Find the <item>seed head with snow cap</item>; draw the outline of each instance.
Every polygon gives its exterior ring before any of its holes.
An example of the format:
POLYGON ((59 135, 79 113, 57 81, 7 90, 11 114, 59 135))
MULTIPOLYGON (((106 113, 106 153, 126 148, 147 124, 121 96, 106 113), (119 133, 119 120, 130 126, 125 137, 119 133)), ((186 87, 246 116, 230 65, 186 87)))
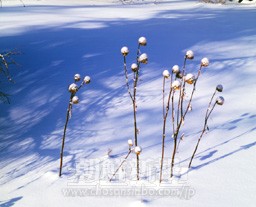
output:
POLYGON ((136 146, 134 149, 135 154, 140 155, 142 151, 142 148, 140 146, 136 146))
POLYGON ((75 74, 74 77, 75 82, 76 82, 80 81, 81 77, 80 74, 75 74))
POLYGON ((201 66, 206 67, 209 65, 209 59, 205 57, 205 59, 204 57, 201 61, 201 66))
POLYGON ((91 82, 91 78, 89 76, 85 76, 84 79, 84 83, 89 84, 91 82))
POLYGON ((222 92, 223 90, 223 86, 220 84, 216 86, 216 90, 219 92, 222 92))
POLYGON ((223 105, 224 103, 224 97, 220 96, 216 99, 216 103, 219 105, 223 105))
POLYGON ((139 45, 144 46, 148 45, 147 44, 147 39, 144 37, 140 37, 138 40, 139 45))
POLYGON ((78 87, 75 83, 73 83, 71 84, 70 85, 68 89, 70 91, 68 92, 75 93, 78 91, 78 87))
POLYGON ((170 76, 170 72, 168 70, 164 70, 162 74, 163 74, 164 78, 169 78, 170 76))
POLYGON ((188 50, 186 53, 186 58, 189 59, 194 59, 194 52, 192 50, 188 50))
POLYGON ((127 142, 130 147, 133 146, 133 142, 132 139, 129 139, 127 142))
POLYGON ((178 65, 174 65, 172 68, 172 72, 176 74, 180 72, 179 66, 178 65))
POLYGON ((78 104, 79 103, 79 99, 78 96, 74 96, 72 99, 72 103, 74 104, 78 104))
POLYGON ((179 90, 181 86, 181 82, 179 80, 175 80, 172 84, 172 88, 175 90, 179 90))
POLYGON ((193 74, 189 73, 185 76, 185 82, 189 84, 193 84, 195 80, 195 76, 193 74))
POLYGON ((134 62, 131 66, 131 70, 134 72, 137 72, 138 70, 139 69, 137 64, 135 63, 134 62))
POLYGON ((140 55, 138 59, 139 62, 142 63, 147 64, 148 60, 148 57, 146 53, 144 53, 140 55))
POLYGON ((128 47, 125 46, 121 48, 121 53, 124 55, 122 56, 127 56, 129 54, 129 50, 128 47))

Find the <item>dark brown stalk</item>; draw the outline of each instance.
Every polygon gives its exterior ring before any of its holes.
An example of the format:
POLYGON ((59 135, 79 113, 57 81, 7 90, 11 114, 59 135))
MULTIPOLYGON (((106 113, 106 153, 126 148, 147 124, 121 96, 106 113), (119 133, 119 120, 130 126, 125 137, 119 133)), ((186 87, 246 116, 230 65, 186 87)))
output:
POLYGON ((183 108, 182 110, 183 106, 183 98, 185 87, 184 74, 185 76, 185 70, 187 57, 185 55, 184 62, 182 71, 181 86, 178 102, 177 115, 177 127, 179 122, 180 122, 179 117, 181 113, 181 118, 182 120, 183 108))
POLYGON ((111 178, 108 180, 111 182, 116 174, 119 170, 123 164, 127 159, 132 151, 131 151, 130 147, 128 153, 117 169, 113 174, 111 178))
POLYGON ((170 88, 169 92, 168 99, 166 107, 166 111, 165 108, 164 100, 165 96, 164 97, 165 89, 165 78, 164 76, 163 85, 163 126, 162 143, 162 153, 161 157, 160 172, 160 184, 162 180, 163 163, 164 159, 165 145, 166 129, 166 123, 168 115, 169 110, 170 102, 172 91, 172 76, 171 74, 171 79, 170 88))
POLYGON ((162 105, 163 109, 163 120, 165 116, 165 77, 163 77, 163 84, 162 89, 163 95, 162 100, 163 98, 163 105, 162 103, 163 107, 162 105))
MULTIPOLYGON (((133 100, 133 104, 134 120, 134 132, 135 138, 134 136, 135 142, 135 146, 138 146, 137 133, 138 135, 137 120, 136 116, 137 108, 136 97, 137 87, 139 73, 138 75, 138 69, 135 73, 135 77, 134 81, 133 100)), ((136 155, 137 161, 137 180, 139 180, 139 156, 138 154, 136 155)))
POLYGON ((208 114, 212 103, 213 99, 216 94, 217 90, 215 90, 212 96, 208 105, 208 108, 207 108, 205 117, 207 117, 208 114))
POLYGON ((62 173, 63 157, 64 147, 65 143, 66 131, 68 123, 70 117, 70 113, 72 109, 72 98, 74 95, 75 94, 71 94, 70 99, 70 101, 68 107, 66 116, 66 120, 65 124, 64 129, 62 140, 62 145, 60 155, 60 162, 59 177, 61 177, 62 173))
MULTIPOLYGON (((137 62, 138 68, 136 72, 134 72, 133 78, 133 94, 131 93, 130 88, 128 76, 127 66, 126 61, 126 56, 124 56, 124 69, 126 81, 126 84, 129 95, 132 101, 133 107, 134 125, 134 140, 135 146, 138 146, 137 133, 138 133, 137 122, 136 114, 137 110, 136 95, 137 91, 137 87, 139 72, 140 63, 138 61, 140 50, 140 45, 138 45, 137 56, 137 62)), ((139 155, 136 156, 137 162, 137 180, 139 180, 139 155)))
MULTIPOLYGON (((201 133, 195 148, 191 157, 188 168, 190 168, 194 157, 196 153, 200 142, 202 137, 203 137, 204 134, 207 128, 207 123, 210 116, 213 110, 216 105, 216 101, 213 106, 209 112, 210 113, 206 113, 205 120, 202 132, 201 133)), ((208 109, 207 110, 208 112, 208 109)))
POLYGON ((188 111, 192 101, 194 93, 196 89, 196 84, 199 77, 201 73, 202 65, 201 65, 198 71, 198 72, 197 76, 193 85, 193 89, 187 106, 183 115, 179 121, 178 125, 177 126, 176 130, 174 134, 174 145, 172 157, 171 166, 171 170, 170 177, 174 176, 173 175, 173 169, 175 158, 176 153, 177 149, 177 141, 180 129, 182 124, 185 119, 185 117, 188 111))
POLYGON ((124 69, 126 81, 126 84, 129 95, 132 101, 133 101, 133 99, 130 89, 128 75, 127 67, 126 60, 126 56, 124 56, 124 69))
MULTIPOLYGON (((137 137, 138 133, 137 122, 137 105, 136 100, 137 88, 139 73, 140 66, 140 62, 138 61, 140 52, 140 44, 138 44, 138 47, 136 57, 138 68, 136 72, 134 72, 134 80, 133 95, 132 100, 133 104, 134 120, 134 132, 135 138, 134 136, 135 142, 135 147, 138 146, 138 141, 137 137)), ((141 179, 140 178, 139 173, 140 173, 139 164, 139 156, 140 155, 136 154, 137 168, 137 180, 141 179)))
POLYGON ((185 119, 185 117, 189 109, 190 108, 194 93, 196 89, 196 84, 201 73, 202 65, 201 65, 198 71, 198 72, 197 76, 193 85, 193 89, 191 95, 187 106, 182 118, 183 118, 184 121, 185 119))

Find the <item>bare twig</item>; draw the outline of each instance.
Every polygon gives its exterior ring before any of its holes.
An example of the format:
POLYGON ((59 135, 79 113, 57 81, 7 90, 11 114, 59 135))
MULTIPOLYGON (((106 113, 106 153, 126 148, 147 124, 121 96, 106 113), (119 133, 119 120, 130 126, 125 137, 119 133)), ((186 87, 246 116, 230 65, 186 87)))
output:
POLYGON ((126 81, 126 85, 128 92, 129 95, 132 101, 133 101, 133 99, 130 89, 129 81, 128 76, 127 65, 126 60, 126 56, 124 56, 124 61, 123 59, 124 63, 124 70, 126 81))
POLYGON ((69 119, 70 119, 70 115, 72 108, 72 98, 74 95, 75 94, 71 94, 69 103, 66 116, 66 121, 64 126, 64 130, 62 140, 62 145, 60 155, 60 162, 59 177, 61 177, 62 173, 63 157, 64 148, 66 135, 66 131, 69 119))
POLYGON ((163 77, 164 81, 163 79, 163 123, 162 140, 162 151, 160 167, 160 184, 162 181, 162 177, 163 165, 165 149, 165 145, 166 129, 166 123, 168 115, 170 103, 170 101, 172 94, 172 74, 171 76, 171 80, 169 93, 167 102, 166 107, 165 109, 165 105, 164 101, 165 97, 165 77, 163 77))
POLYGON ((179 116, 180 116, 182 120, 183 117, 183 102, 184 100, 185 86, 186 83, 184 79, 185 74, 185 70, 186 66, 187 56, 185 56, 184 61, 182 72, 181 88, 180 91, 178 103, 177 116, 177 127, 179 122, 179 116))
MULTIPOLYGON (((91 79, 90 78, 89 76, 85 76, 82 82, 79 87, 74 83, 72 83, 69 87, 70 96, 69 103, 66 115, 66 119, 64 127, 63 135, 62 139, 62 143, 60 155, 60 165, 59 172, 59 176, 60 178, 62 174, 63 156, 64 149, 66 134, 66 132, 69 120, 71 118, 72 108, 73 104, 77 104, 79 101, 78 96, 77 98, 76 94, 81 87, 85 84, 89 84, 91 79)), ((77 82, 80 81, 80 74, 75 74, 74 78, 76 83, 77 82)))
MULTIPOLYGON (((134 73, 133 76, 133 94, 131 93, 129 84, 127 68, 126 63, 126 56, 128 55, 129 51, 130 50, 126 47, 122 47, 121 50, 121 52, 124 57, 124 68, 126 81, 126 85, 128 90, 129 95, 132 101, 133 106, 134 126, 134 139, 135 147, 139 146, 138 145, 138 141, 137 136, 139 129, 138 131, 137 124, 137 104, 136 100, 137 90, 137 86, 139 78, 139 75, 140 63, 147 63, 147 55, 145 54, 140 55, 140 46, 146 46, 147 42, 146 38, 144 37, 140 37, 138 41, 138 45, 136 57, 136 61, 137 63, 132 64, 132 66, 131 67, 134 73)), ((136 153, 137 161, 137 180, 139 180, 139 154, 136 153)))
POLYGON ((5 93, 0 91, 0 98, 3 103, 6 103, 10 104, 9 95, 5 93))
POLYGON ((115 176, 116 174, 119 170, 123 164, 127 159, 132 151, 130 147, 128 153, 126 156, 119 166, 113 174, 111 178, 108 180, 111 182, 115 176))
MULTIPOLYGON (((133 106, 134 122, 134 132, 135 138, 134 136, 135 142, 135 146, 138 146, 138 141, 137 136, 138 132, 137 123, 137 119, 136 115, 137 111, 136 94, 137 90, 138 76, 139 76, 138 71, 137 69, 135 76, 134 82, 133 95, 133 106)), ((139 155, 136 155, 137 163, 137 180, 139 180, 139 155)))
POLYGON ((174 142, 172 158, 171 165, 171 170, 170 177, 174 176, 173 175, 173 169, 174 165, 175 157, 177 150, 177 141, 179 133, 181 126, 185 119, 185 117, 190 107, 193 97, 194 93, 196 89, 196 84, 201 73, 202 65, 200 65, 200 67, 198 71, 198 73, 193 85, 193 90, 192 90, 188 104, 183 115, 179 121, 176 129, 174 133, 174 142))
MULTIPOLYGON (((191 157, 188 168, 190 168, 194 157, 196 153, 200 142, 207 128, 207 123, 210 116, 212 112, 215 107, 217 102, 215 102, 213 106, 209 112, 207 108, 207 112, 209 113, 206 113, 205 120, 202 132, 201 133, 195 148, 191 157)), ((216 92, 215 90, 214 94, 216 92)))

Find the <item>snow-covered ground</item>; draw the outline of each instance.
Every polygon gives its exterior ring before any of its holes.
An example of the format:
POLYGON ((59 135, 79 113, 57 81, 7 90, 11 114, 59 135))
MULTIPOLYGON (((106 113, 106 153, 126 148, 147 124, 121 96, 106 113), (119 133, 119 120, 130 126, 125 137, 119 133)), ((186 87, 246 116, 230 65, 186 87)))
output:
MULTIPOLYGON (((20 66, 10 68, 15 84, 5 82, 1 76, 1 90, 11 94, 11 104, 1 104, 0 115, 0 206, 124 206, 210 206, 243 206, 254 207, 256 202, 255 194, 256 190, 255 174, 256 168, 256 126, 256 84, 255 80, 256 50, 256 11, 255 2, 231 3, 226 5, 201 3, 196 1, 169 1, 159 0, 157 4, 146 1, 126 6, 115 0, 86 1, 80 0, 71 1, 63 0, 23 0, 27 7, 23 7, 20 1, 2 0, 3 6, 0 10, 0 52, 16 49, 22 53, 14 58, 20 66), (189 48, 195 52, 195 59, 188 62, 187 69, 195 73, 199 67, 200 59, 206 56, 210 59, 210 66, 204 69, 198 83, 193 103, 193 110, 187 117, 184 129, 185 138, 180 144, 176 165, 176 176, 169 181, 169 161, 164 170, 165 181, 158 187, 162 129, 162 71, 176 64, 182 66, 184 55, 189 48), (138 87, 138 111, 139 143, 143 149, 141 156, 142 166, 140 183, 133 182, 135 167, 128 168, 133 172, 126 172, 124 168, 120 170, 120 180, 113 183, 108 182, 109 170, 114 171, 127 152, 127 140, 133 137, 133 123, 132 104, 126 89, 120 49, 124 45, 129 47, 130 53, 127 59, 130 65, 136 57, 137 41, 140 36, 145 36, 149 44, 141 49, 149 55, 149 63, 141 67, 141 76, 138 87), (69 122, 64 153, 63 177, 58 177, 60 148, 69 96, 67 89, 75 73, 91 76, 92 82, 81 89, 78 94, 81 103, 73 107, 72 117, 69 122), (217 107, 209 121, 210 130, 203 138, 191 169, 187 174, 186 169, 203 124, 205 109, 217 84, 223 84, 224 88, 225 105, 217 107), (115 196, 122 191, 131 195, 115 196), (132 178, 121 179, 123 175, 132 178), (93 195, 97 189, 100 195, 93 195), (106 156, 110 148, 111 154, 106 156)), ((167 137, 166 156, 170 159, 173 146, 169 121, 167 137)), ((131 155, 127 164, 134 165, 135 156, 131 155)))

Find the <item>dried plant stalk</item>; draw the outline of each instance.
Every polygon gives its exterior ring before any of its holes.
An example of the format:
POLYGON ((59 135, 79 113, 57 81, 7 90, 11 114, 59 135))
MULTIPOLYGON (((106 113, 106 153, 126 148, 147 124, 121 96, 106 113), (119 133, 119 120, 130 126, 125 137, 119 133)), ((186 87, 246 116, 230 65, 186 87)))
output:
MULTIPOLYGON (((134 90, 133 97, 133 107, 134 123, 134 132, 135 146, 138 146, 138 141, 137 136, 138 132, 137 123, 137 118, 136 114, 137 110, 136 97, 137 88, 138 78, 138 70, 135 75, 134 84, 134 88, 133 92, 134 90)), ((137 165, 137 180, 139 180, 139 155, 136 155, 137 165)))
MULTIPOLYGON (((173 151, 172 155, 171 164, 170 177, 174 176, 173 175, 173 171, 175 159, 176 154, 177 150, 177 142, 179 134, 180 129, 185 119, 185 117, 190 108, 194 93, 196 89, 196 84, 199 77, 201 73, 202 65, 200 65, 197 76, 193 84, 193 88, 191 93, 190 98, 183 115, 182 116, 179 121, 176 129, 173 136, 174 142, 173 151)), ((183 103, 184 100, 185 99, 181 99, 183 103)), ((178 108, 180 107, 178 104, 178 108)), ((181 90, 183 90, 182 87, 181 90)), ((180 94, 181 96, 181 93, 180 94)))
POLYGON ((69 121, 72 108, 72 97, 75 95, 71 94, 70 99, 70 100, 67 111, 65 124, 64 127, 63 135, 62 140, 62 145, 60 155, 60 164, 59 173, 59 177, 61 177, 62 173, 63 157, 64 148, 66 135, 67 125, 68 127, 68 121, 69 121))
POLYGON ((111 178, 108 180, 111 182, 115 176, 116 174, 122 166, 129 156, 131 154, 132 150, 129 148, 128 154, 126 156, 119 166, 113 174, 111 178))
POLYGON ((188 168, 190 168, 193 160, 198 148, 200 142, 207 128, 207 123, 210 116, 212 112, 216 105, 216 102, 215 102, 212 108, 211 107, 211 111, 210 109, 209 112, 207 108, 208 113, 206 113, 204 124, 203 129, 201 133, 195 148, 192 155, 189 163, 188 168))
POLYGON ((204 124, 203 129, 200 135, 197 143, 190 160, 188 168, 190 168, 193 160, 198 148, 200 142, 205 132, 208 128, 208 127, 207 123, 210 116, 216 105, 217 104, 222 105, 224 101, 224 98, 219 96, 220 100, 217 99, 213 105, 212 107, 211 107, 213 99, 215 96, 217 91, 220 92, 222 92, 223 88, 222 85, 218 85, 211 98, 206 111, 204 124), (222 102, 219 102, 220 101, 222 102))
POLYGON ((164 162, 165 146, 166 130, 166 124, 169 110, 171 97, 172 95, 172 74, 171 76, 171 80, 169 93, 167 103, 165 109, 165 100, 164 102, 165 96, 165 77, 163 77, 163 123, 162 140, 162 151, 161 155, 160 170, 160 184, 162 181, 163 163, 164 162))

